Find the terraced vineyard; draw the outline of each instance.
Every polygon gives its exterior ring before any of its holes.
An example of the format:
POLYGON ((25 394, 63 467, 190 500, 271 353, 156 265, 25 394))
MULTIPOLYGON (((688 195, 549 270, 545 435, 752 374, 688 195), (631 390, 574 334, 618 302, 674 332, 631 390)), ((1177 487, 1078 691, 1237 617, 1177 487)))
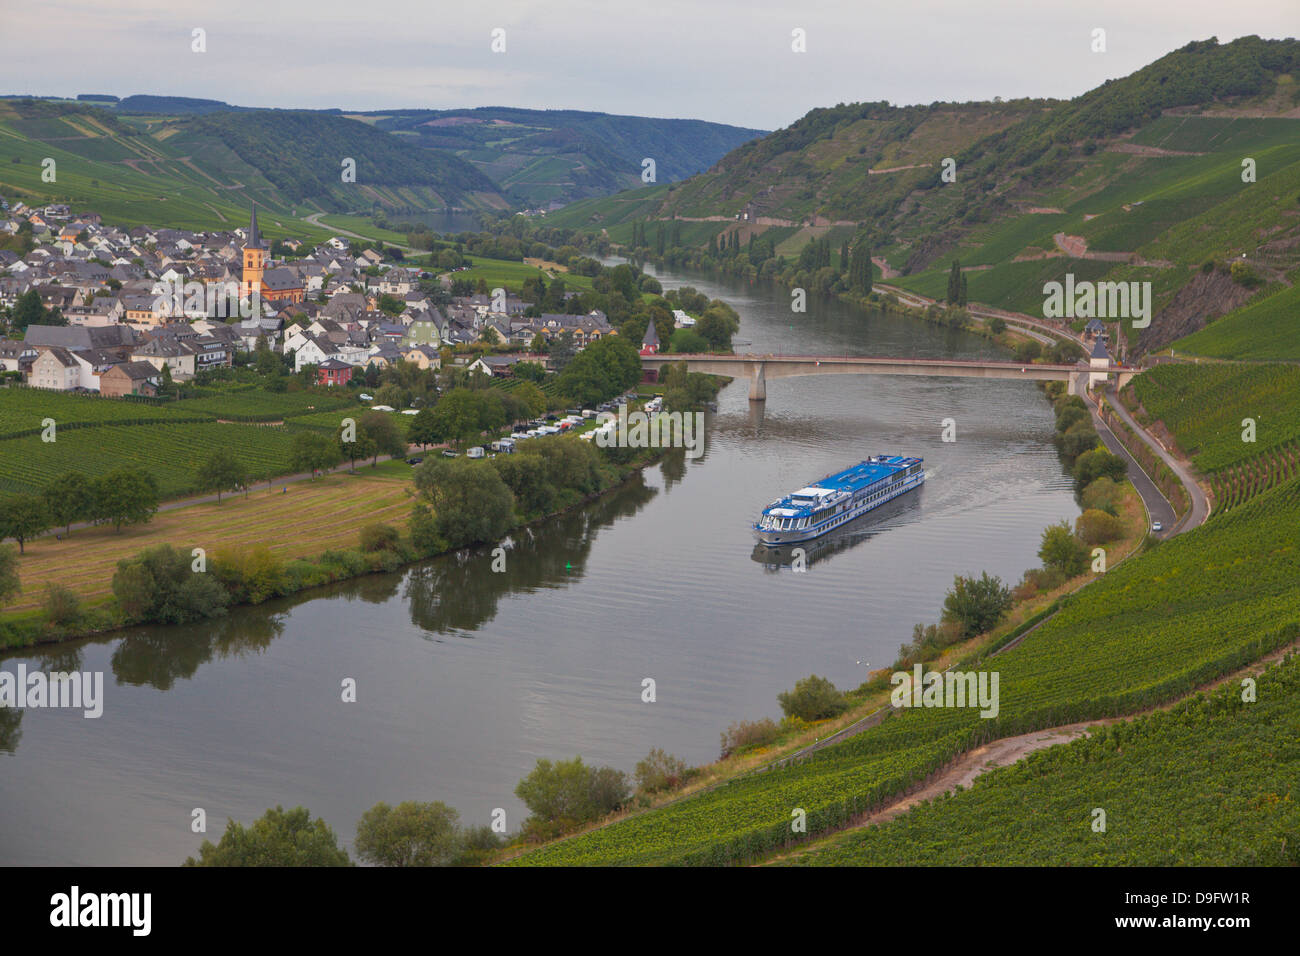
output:
POLYGON ((1000 714, 985 720, 972 708, 901 710, 874 727, 795 765, 742 777, 710 791, 525 854, 513 862, 526 865, 717 864, 745 862, 803 838, 791 832, 792 811, 805 810, 808 835, 842 824, 924 777, 957 754, 988 740, 1082 720, 1125 714, 1174 699, 1300 636, 1300 554, 1292 520, 1300 506, 1300 480, 1292 480, 1205 526, 1161 544, 1156 550, 1124 562, 1076 596, 1024 643, 994 659, 1000 678, 1000 714))
POLYGON ((125 466, 142 467, 155 477, 163 498, 182 495, 192 491, 197 467, 215 447, 229 448, 253 475, 290 473, 291 430, 282 427, 221 424, 209 420, 182 424, 115 425, 59 431, 56 442, 46 443, 37 435, 0 441, 0 492, 40 492, 49 481, 66 472, 79 471, 94 476, 125 466))
POLYGON ((1232 680, 1207 698, 1195 697, 1171 710, 1097 729, 1090 738, 1051 748, 978 778, 972 788, 926 803, 885 824, 831 838, 824 847, 794 858, 794 864, 823 866, 908 865, 1139 866, 1206 865, 1227 866, 1294 865, 1300 862, 1300 803, 1295 798, 1300 765, 1300 657, 1293 656, 1259 676, 1256 702, 1242 702, 1242 687, 1232 680), (1092 831, 1094 807, 1106 811, 1106 832, 1092 831))

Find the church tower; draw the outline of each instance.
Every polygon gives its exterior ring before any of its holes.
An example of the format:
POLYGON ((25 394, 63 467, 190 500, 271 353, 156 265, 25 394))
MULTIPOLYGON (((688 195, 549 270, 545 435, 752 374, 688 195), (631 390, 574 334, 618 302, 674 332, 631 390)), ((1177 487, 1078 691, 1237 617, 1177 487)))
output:
POLYGON ((263 277, 266 266, 268 252, 260 236, 257 225, 256 208, 254 203, 252 210, 248 239, 243 248, 240 299, 251 299, 255 293, 260 295, 263 277))

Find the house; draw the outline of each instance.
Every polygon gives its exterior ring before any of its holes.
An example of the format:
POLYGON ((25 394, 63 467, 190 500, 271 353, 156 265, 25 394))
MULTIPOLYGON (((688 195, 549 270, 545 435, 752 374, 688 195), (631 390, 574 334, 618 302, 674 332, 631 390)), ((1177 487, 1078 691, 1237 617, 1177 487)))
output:
POLYGON ((513 366, 521 360, 523 356, 515 355, 483 355, 467 367, 467 371, 485 374, 498 378, 504 378, 513 376, 513 366))
POLYGON ((80 386, 81 366, 67 349, 57 346, 39 348, 39 354, 32 362, 31 370, 28 377, 28 384, 33 387, 64 391, 68 391, 80 386))
POLYGON ((1084 327, 1084 339, 1090 341, 1098 338, 1105 339, 1109 337, 1104 323, 1097 318, 1091 318, 1084 327))
POLYGON ((675 328, 690 328, 696 326, 696 320, 684 311, 679 309, 673 309, 673 315, 675 328))
POLYGON ((166 336, 158 336, 134 348, 130 356, 132 363, 149 363, 159 374, 165 365, 170 368, 172 378, 176 380, 187 380, 194 377, 196 369, 196 349, 187 342, 166 336))
POLYGON ((354 366, 335 359, 328 359, 317 366, 317 383, 325 386, 345 385, 349 382, 354 371, 354 366))
POLYGON ((149 362, 133 362, 114 365, 100 375, 100 393, 108 397, 120 397, 130 394, 149 396, 156 396, 161 380, 157 368, 149 362))
POLYGON ((1104 385, 1108 378, 1108 370, 1112 363, 1111 358, 1107 350, 1105 341, 1101 338, 1097 338, 1094 343, 1089 360, 1090 373, 1088 387, 1092 388, 1098 384, 1104 385))
POLYGON ((0 339, 0 371, 15 372, 21 371, 21 366, 24 359, 30 361, 39 355, 38 350, 22 342, 6 339, 0 339))
POLYGON ((441 355, 437 349, 429 345, 415 345, 403 348, 401 354, 403 360, 414 364, 422 370, 432 369, 437 370, 441 368, 441 355))

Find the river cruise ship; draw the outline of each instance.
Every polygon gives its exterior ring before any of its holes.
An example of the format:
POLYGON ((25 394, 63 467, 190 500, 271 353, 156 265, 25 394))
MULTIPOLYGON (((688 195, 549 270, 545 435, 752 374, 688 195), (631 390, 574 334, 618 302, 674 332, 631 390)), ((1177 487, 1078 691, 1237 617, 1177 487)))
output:
POLYGON ((816 538, 921 485, 925 479, 922 459, 917 457, 875 456, 790 494, 766 507, 752 529, 761 544, 776 547, 816 538))

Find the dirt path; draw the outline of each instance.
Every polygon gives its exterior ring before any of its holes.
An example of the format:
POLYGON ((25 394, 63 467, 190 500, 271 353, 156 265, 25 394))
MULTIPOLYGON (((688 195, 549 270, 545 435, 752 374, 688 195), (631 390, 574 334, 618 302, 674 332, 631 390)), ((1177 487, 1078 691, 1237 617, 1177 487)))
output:
POLYGON ((1183 696, 1156 706, 1119 717, 1110 717, 1068 724, 995 740, 962 754, 915 786, 876 809, 861 815, 844 827, 783 854, 771 857, 756 865, 767 865, 810 853, 844 833, 886 822, 904 814, 917 805, 954 791, 959 786, 968 789, 977 778, 988 771, 1016 763, 1037 751, 1061 744, 1067 744, 1089 735, 1093 729, 1171 709, 1197 694, 1209 692, 1248 676, 1257 676, 1300 646, 1300 641, 1294 641, 1233 672, 1199 687, 1183 696))

